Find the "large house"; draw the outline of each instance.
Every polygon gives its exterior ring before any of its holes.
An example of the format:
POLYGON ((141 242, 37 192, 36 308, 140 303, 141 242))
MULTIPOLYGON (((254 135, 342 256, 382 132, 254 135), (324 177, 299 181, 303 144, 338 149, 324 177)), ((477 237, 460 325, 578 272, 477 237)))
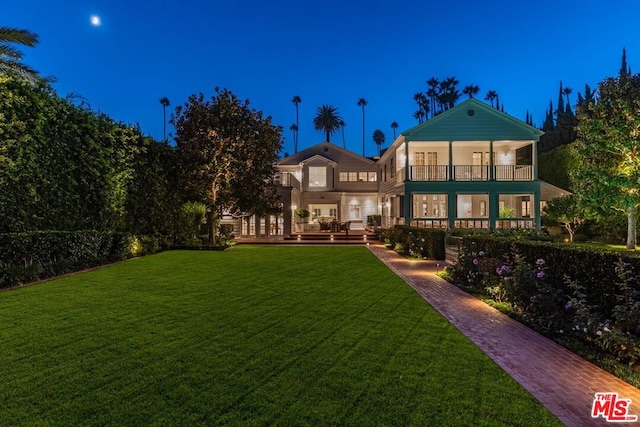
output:
POLYGON ((569 193, 539 180, 537 170, 537 144, 543 132, 475 99, 470 99, 428 121, 402 133, 378 159, 368 159, 328 142, 321 143, 277 162, 279 192, 282 202, 282 214, 266 218, 247 218, 242 223, 241 235, 263 237, 294 234, 305 231, 319 230, 322 223, 349 221, 351 229, 365 228, 368 215, 381 215, 385 228, 397 224, 407 224, 421 227, 498 229, 503 228, 540 228, 540 214, 545 201, 569 193), (299 207, 308 210, 311 216, 304 223, 294 214, 299 207))

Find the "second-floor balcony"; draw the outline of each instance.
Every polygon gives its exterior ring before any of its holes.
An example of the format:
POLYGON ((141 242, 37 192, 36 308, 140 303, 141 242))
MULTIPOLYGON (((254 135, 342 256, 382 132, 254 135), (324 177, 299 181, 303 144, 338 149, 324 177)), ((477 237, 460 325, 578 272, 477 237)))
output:
POLYGON ((278 172, 275 176, 275 181, 276 185, 282 187, 295 188, 299 190, 301 187, 300 182, 293 173, 285 172, 278 172))
POLYGON ((435 165, 433 166, 421 165, 410 166, 409 180, 412 181, 521 181, 529 181, 533 180, 533 167, 530 165, 496 165, 492 166, 486 165, 435 165))

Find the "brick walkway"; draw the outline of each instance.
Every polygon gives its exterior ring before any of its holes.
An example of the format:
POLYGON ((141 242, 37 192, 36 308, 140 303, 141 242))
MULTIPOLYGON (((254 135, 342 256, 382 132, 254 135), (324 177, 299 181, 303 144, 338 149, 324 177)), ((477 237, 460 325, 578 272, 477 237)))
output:
MULTIPOLYGON (((380 245, 372 245, 368 248, 394 272, 407 283, 446 319, 543 404, 564 423, 569 426, 597 426, 610 425, 602 418, 590 418, 595 392, 617 392, 620 398, 632 399, 629 414, 640 416, 640 390, 617 378, 482 302, 435 275, 435 270, 444 268, 445 262, 408 260, 380 245)), ((640 423, 626 423, 622 425, 640 425, 640 423)))

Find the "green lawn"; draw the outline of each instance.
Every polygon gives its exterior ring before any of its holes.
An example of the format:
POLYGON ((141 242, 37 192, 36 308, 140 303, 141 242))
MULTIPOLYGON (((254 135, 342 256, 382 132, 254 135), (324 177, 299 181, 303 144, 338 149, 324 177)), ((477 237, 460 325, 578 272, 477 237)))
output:
POLYGON ((363 425, 452 425, 562 425, 543 407, 363 247, 284 247, 236 246, 224 252, 174 251, 137 259, 92 272, 0 293, 0 425, 363 425))

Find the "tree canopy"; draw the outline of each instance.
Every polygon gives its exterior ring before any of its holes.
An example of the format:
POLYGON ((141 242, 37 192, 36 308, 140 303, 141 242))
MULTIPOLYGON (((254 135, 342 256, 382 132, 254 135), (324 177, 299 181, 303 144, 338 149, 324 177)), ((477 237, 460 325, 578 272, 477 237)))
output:
POLYGON ((207 203, 211 212, 210 243, 215 244, 215 232, 220 214, 226 211, 238 214, 243 213, 263 214, 276 208, 276 190, 274 182, 274 167, 281 145, 282 128, 272 125, 271 117, 263 118, 262 113, 249 108, 249 100, 241 101, 229 90, 216 88, 214 97, 206 101, 202 93, 190 96, 185 104, 177 107, 172 123, 175 127, 177 148, 184 173, 186 187, 196 199, 207 203))
POLYGON ((640 200, 640 75, 622 75, 616 78, 607 78, 598 85, 598 95, 595 102, 585 103, 578 108, 578 117, 576 150, 579 159, 573 172, 575 187, 585 205, 594 218, 599 218, 613 210, 623 211, 627 216, 627 247, 631 249, 636 247, 636 228, 637 210, 640 200))

